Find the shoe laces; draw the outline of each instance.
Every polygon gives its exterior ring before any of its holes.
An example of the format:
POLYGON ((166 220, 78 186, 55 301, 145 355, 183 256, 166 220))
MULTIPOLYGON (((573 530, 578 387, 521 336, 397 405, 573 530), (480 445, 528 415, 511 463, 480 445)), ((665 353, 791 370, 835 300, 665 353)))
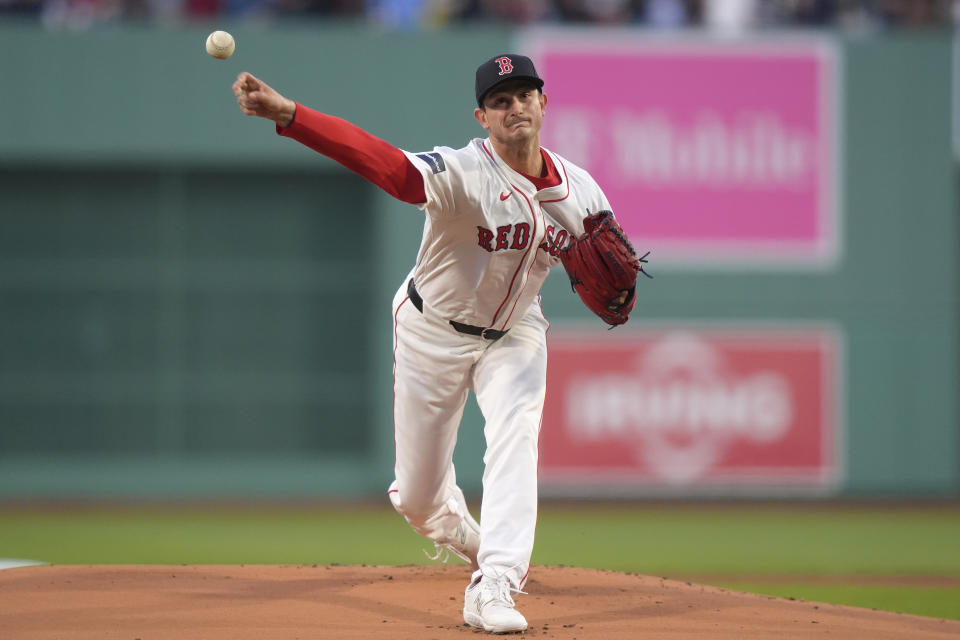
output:
MULTIPOLYGON (((436 542, 434 544, 435 552, 431 555, 425 548, 423 551, 426 557, 433 561, 438 561, 444 564, 448 563, 451 554, 455 555, 464 561, 469 563, 473 561, 452 541, 444 543, 436 542)), ((458 527, 456 535, 461 537, 461 543, 465 543, 463 539, 466 534, 461 530, 465 525, 461 523, 458 527)))
POLYGON ((449 544, 434 543, 435 549, 433 555, 425 549, 423 549, 424 556, 433 561, 438 561, 443 564, 448 564, 451 554, 456 556, 465 562, 470 563, 472 562, 468 556, 449 544))
POLYGON ((505 574, 520 565, 519 563, 498 574, 484 574, 479 585, 486 595, 492 598, 506 602, 512 607, 515 603, 512 597, 513 594, 527 595, 527 592, 523 591, 519 588, 514 586, 505 574))
POLYGON ((438 561, 445 564, 449 561, 451 551, 448 546, 438 543, 434 543, 435 551, 432 555, 425 549, 423 549, 424 556, 433 561, 438 561))
POLYGON ((494 579, 484 576, 480 583, 480 587, 485 596, 487 601, 497 601, 504 602, 512 608, 515 604, 512 595, 512 591, 520 592, 511 586, 507 579, 503 577, 494 579))

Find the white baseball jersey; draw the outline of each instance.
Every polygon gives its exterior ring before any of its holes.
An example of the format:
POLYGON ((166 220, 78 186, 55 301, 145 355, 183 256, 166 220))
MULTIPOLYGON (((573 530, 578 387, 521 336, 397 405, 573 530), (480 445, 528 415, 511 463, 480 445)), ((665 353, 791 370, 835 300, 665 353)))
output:
POLYGON ((611 208, 606 197, 591 176, 584 170, 556 154, 548 151, 561 180, 560 184, 539 191, 526 177, 509 167, 495 152, 489 140, 475 139, 464 148, 435 147, 430 153, 405 153, 423 175, 427 201, 421 207, 426 213, 424 233, 413 276, 424 301, 424 312, 448 320, 501 330, 509 329, 536 299, 549 270, 559 262, 558 253, 572 238, 584 233, 583 220, 589 213, 611 208))

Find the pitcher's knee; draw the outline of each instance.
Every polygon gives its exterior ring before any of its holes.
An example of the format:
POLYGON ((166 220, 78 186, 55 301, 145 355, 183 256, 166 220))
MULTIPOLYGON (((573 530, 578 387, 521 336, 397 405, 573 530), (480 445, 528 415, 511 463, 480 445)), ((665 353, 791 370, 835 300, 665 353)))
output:
POLYGON ((402 515, 411 526, 420 533, 424 533, 423 529, 427 526, 427 522, 439 510, 444 506, 443 502, 419 500, 414 496, 403 492, 394 481, 387 493, 395 510, 402 515))
POLYGON ((445 542, 457 536, 458 528, 465 527, 479 536, 479 526, 470 515, 459 489, 454 490, 453 494, 444 500, 418 501, 412 504, 408 501, 408 497, 398 487, 391 485, 389 496, 394 507, 405 519, 416 532, 436 542, 445 542))

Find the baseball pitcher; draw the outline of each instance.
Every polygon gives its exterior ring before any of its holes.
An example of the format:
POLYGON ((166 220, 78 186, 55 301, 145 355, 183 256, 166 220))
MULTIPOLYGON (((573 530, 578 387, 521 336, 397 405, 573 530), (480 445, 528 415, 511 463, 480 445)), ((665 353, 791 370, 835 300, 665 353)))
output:
POLYGON ((476 121, 488 134, 458 149, 442 146, 418 153, 401 150, 345 121, 288 99, 251 74, 241 72, 232 88, 242 112, 275 121, 277 134, 291 138, 333 159, 423 213, 423 238, 415 263, 393 299, 394 363, 395 478, 387 492, 394 507, 418 533, 473 565, 473 573, 464 594, 463 617, 466 624, 496 633, 524 631, 528 624, 513 602, 527 579, 537 517, 537 470, 538 438, 546 385, 546 333, 548 326, 539 303, 539 291, 550 269, 563 261, 573 287, 586 305, 611 326, 625 323, 635 303, 635 284, 643 265, 614 218, 604 193, 586 171, 540 145, 540 129, 549 104, 533 62, 523 55, 499 54, 482 63, 475 72, 476 121), (479 524, 472 516, 456 479, 453 454, 466 399, 472 390, 485 419, 486 448, 479 524))

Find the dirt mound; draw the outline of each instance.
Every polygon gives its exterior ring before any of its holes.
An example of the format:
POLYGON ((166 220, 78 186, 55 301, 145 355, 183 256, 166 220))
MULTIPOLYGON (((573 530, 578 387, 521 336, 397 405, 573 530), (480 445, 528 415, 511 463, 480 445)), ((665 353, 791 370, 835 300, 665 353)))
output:
MULTIPOLYGON (((55 566, 23 567, 0 572, 0 628, 5 639, 28 640, 52 638, 146 640, 162 638, 217 640, 257 640, 310 638, 424 640, 485 635, 462 624, 462 593, 470 574, 464 566, 245 566, 55 566)), ((899 638, 960 638, 960 622, 738 593, 674 580, 597 570, 536 566, 517 605, 531 624, 525 636, 576 640, 644 638, 696 639, 805 639, 822 637, 871 640, 899 638)))

